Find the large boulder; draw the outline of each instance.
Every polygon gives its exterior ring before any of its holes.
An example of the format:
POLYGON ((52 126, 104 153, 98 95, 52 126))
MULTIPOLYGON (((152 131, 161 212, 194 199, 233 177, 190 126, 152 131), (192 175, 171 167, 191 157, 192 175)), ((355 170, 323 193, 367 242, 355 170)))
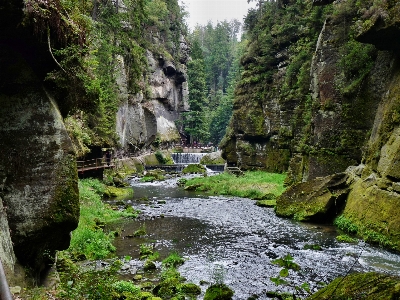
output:
POLYGON ((298 184, 291 187, 282 194, 276 201, 276 214, 279 216, 293 218, 301 221, 324 222, 332 221, 342 209, 345 202, 346 197, 348 193, 347 174, 343 173, 339 173, 330 176, 319 178, 298 184))

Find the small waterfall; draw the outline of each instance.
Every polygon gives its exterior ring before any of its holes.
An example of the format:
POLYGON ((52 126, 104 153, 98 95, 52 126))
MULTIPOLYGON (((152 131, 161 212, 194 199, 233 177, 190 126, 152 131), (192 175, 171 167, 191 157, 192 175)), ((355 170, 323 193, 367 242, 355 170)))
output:
POLYGON ((171 155, 173 160, 175 164, 196 164, 200 163, 201 160, 203 156, 204 156, 208 153, 172 153, 171 155))

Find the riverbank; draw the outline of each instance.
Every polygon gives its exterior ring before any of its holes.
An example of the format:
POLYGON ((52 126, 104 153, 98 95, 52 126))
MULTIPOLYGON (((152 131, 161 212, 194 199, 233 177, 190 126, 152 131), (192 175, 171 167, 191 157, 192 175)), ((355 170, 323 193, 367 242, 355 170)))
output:
MULTIPOLYGON (((80 203, 80 218, 78 228, 72 232, 70 246, 67 250, 58 252, 58 258, 55 264, 57 272, 50 276, 53 280, 46 280, 48 286, 22 290, 16 293, 16 300, 45 300, 68 299, 72 300, 89 299, 114 300, 119 299, 142 300, 140 299, 155 300, 168 299, 175 295, 179 299, 187 297, 194 299, 200 288, 193 284, 185 282, 176 269, 180 265, 184 263, 183 259, 174 252, 161 262, 155 262, 160 255, 150 246, 143 243, 140 247, 142 264, 141 268, 146 272, 153 272, 156 268, 156 264, 161 265, 162 271, 152 276, 156 278, 157 285, 147 282, 141 283, 130 280, 121 280, 121 272, 132 266, 134 262, 129 256, 118 258, 115 253, 116 248, 113 244, 115 237, 121 234, 119 229, 111 231, 105 228, 116 221, 134 219, 138 216, 139 211, 121 201, 114 205, 110 205, 103 202, 103 198, 108 196, 110 187, 105 186, 101 181, 94 179, 84 179, 79 181, 80 203)), ((112 187, 113 192, 117 192, 119 196, 133 196, 132 187, 119 189, 112 187)), ((135 275, 134 280, 140 280, 143 275, 135 275)))

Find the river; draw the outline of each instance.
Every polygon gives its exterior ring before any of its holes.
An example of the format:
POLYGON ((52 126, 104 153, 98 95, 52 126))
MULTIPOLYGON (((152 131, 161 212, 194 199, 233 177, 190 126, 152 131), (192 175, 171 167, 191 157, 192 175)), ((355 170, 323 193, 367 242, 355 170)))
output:
MULTIPOLYGON (((360 242, 356 244, 339 243, 334 238, 339 234, 333 226, 302 223, 277 217, 272 208, 263 208, 256 206, 253 200, 235 197, 209 196, 200 193, 185 191, 176 185, 176 178, 156 183, 141 183, 137 180, 131 180, 135 195, 125 201, 142 212, 139 219, 122 224, 122 235, 115 240, 118 256, 131 256, 134 260, 139 257, 139 244, 144 243, 152 243, 162 259, 172 251, 176 251, 186 259, 185 264, 179 268, 180 273, 190 282, 196 283, 222 281, 235 291, 234 299, 247 299, 252 296, 261 299, 270 299, 265 295, 266 291, 293 291, 295 286, 299 286, 303 283, 309 283, 313 292, 319 289, 322 283, 327 283, 336 277, 351 272, 359 272, 376 271, 400 275, 400 255, 360 242), (291 254, 294 260, 302 268, 298 272, 290 270, 290 275, 286 279, 290 284, 283 286, 276 286, 269 278, 278 276, 281 268, 270 261, 291 254), (145 223, 147 236, 139 238, 127 238, 135 231, 145 223), (322 250, 304 250, 306 244, 320 245, 322 250), (143 201, 144 196, 149 201, 143 201)), ((208 286, 202 284, 203 293, 208 286)))

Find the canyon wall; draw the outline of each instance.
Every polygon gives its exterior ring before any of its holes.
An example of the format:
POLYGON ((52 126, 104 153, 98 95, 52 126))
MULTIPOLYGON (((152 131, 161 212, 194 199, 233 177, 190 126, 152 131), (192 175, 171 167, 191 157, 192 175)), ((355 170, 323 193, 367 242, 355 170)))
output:
POLYGON ((56 250, 68 249, 70 238, 70 232, 78 226, 79 206, 76 160, 71 141, 67 133, 56 101, 44 87, 43 80, 46 72, 55 67, 46 46, 34 37, 30 28, 24 28, 21 24, 23 17, 23 1, 9 1, 0 12, 0 148, 2 153, 0 157, 0 205, 1 209, 0 224, 0 238, 1 242, 0 257, 6 270, 7 278, 11 285, 17 284, 23 286, 27 284, 40 281, 42 272, 53 263, 56 250))

